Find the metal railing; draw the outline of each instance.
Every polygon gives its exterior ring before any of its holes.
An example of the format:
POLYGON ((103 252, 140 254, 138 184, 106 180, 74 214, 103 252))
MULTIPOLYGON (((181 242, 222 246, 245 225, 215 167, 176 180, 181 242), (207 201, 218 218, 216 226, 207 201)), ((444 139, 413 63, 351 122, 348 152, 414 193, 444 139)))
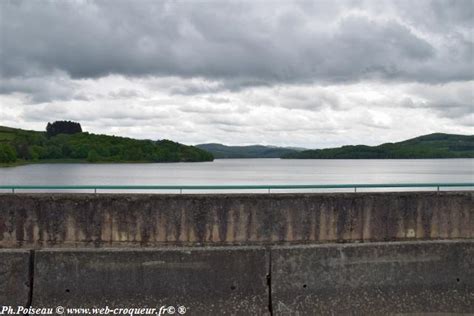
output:
POLYGON ((99 193, 100 190, 126 191, 133 190, 175 190, 182 194, 185 191, 209 191, 232 190, 251 190, 256 191, 265 190, 269 193, 273 190, 332 189, 353 189, 355 193, 359 189, 372 189, 395 188, 431 188, 440 192, 440 188, 465 188, 474 189, 474 183, 385 183, 383 184, 316 184, 282 185, 278 184, 272 185, 0 185, 0 190, 8 190, 14 193, 20 191, 30 191, 34 190, 47 191, 82 190, 93 190, 94 193, 99 193))

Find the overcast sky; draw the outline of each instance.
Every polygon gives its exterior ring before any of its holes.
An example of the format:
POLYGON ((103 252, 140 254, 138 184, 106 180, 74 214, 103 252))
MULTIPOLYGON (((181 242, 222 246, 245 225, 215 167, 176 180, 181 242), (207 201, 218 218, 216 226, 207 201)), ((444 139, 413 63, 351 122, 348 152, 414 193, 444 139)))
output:
POLYGON ((67 119, 80 122, 86 131, 152 139, 166 138, 189 144, 219 142, 227 144, 268 144, 317 148, 348 144, 378 144, 435 132, 473 134, 474 118, 474 57, 473 48, 474 0, 400 1, 111 1, 16 1, 0 0, 0 125, 42 130, 48 121, 67 119))

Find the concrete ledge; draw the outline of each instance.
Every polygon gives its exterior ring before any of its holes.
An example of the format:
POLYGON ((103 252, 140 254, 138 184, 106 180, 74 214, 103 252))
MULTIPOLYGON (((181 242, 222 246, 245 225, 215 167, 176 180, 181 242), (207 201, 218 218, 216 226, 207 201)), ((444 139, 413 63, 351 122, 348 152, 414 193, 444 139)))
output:
POLYGON ((375 243, 366 244, 277 247, 272 248, 271 260, 272 280, 272 302, 274 315, 360 315, 407 314, 426 315, 434 313, 461 313, 472 315, 474 311, 474 241, 444 241, 434 242, 375 243))
POLYGON ((384 242, 295 246, 251 247, 226 247, 142 249, 47 249, 31 251, 19 250, 0 250, 0 305, 25 306, 44 307, 59 306, 70 307, 135 307, 186 306, 189 315, 265 315, 272 311, 274 315, 434 315, 474 315, 474 240, 443 241, 384 242), (30 281, 34 288, 30 292, 30 281))
POLYGON ((0 249, 0 309, 2 305, 7 306, 24 306, 29 303, 30 291, 30 252, 23 250, 10 250, 0 249))
POLYGON ((111 250, 107 249, 95 250, 40 250, 35 253, 35 276, 33 306, 38 307, 59 305, 69 307, 79 306, 88 307, 140 307, 185 306, 189 315, 264 315, 268 313, 269 290, 267 285, 268 261, 267 254, 263 248, 243 247, 203 249, 193 248, 138 250, 111 250))
POLYGON ((425 240, 436 239, 458 239, 474 237, 474 192, 404 192, 400 193, 278 194, 187 195, 65 194, 0 194, 0 248, 105 247, 153 247, 162 246, 298 244, 361 241, 425 240))

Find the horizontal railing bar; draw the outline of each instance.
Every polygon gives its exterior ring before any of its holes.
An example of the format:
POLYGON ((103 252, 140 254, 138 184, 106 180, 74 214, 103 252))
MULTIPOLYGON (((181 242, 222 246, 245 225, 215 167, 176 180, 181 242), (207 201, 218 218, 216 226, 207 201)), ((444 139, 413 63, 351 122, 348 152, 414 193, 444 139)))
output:
POLYGON ((15 190, 85 190, 89 189, 106 190, 242 190, 251 189, 255 190, 262 189, 316 189, 361 188, 401 188, 454 187, 474 187, 474 183, 384 183, 380 184, 311 184, 289 185, 207 185, 0 185, 0 189, 15 190))

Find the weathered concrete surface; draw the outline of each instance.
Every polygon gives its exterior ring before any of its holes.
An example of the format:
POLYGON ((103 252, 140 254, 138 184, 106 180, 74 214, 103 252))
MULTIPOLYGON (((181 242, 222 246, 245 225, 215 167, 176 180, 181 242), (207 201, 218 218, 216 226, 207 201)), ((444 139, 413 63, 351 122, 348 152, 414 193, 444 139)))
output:
POLYGON ((312 194, 157 195, 67 194, 0 194, 0 248, 83 247, 136 247, 186 245, 236 245, 365 241, 413 240, 474 238, 474 192, 405 192, 399 193, 312 194))
POLYGON ((271 257, 271 278, 273 315, 404 315, 432 315, 436 313, 453 313, 474 314, 474 241, 407 242, 305 246, 273 247, 271 257))
POLYGON ((0 311, 2 306, 24 306, 28 304, 30 289, 30 252, 25 250, 8 250, 0 249, 0 311))
POLYGON ((267 315, 271 309, 274 315, 474 315, 474 240, 464 240, 385 242, 289 246, 255 247, 249 246, 186 248, 130 249, 45 249, 32 251, 18 250, 0 250, 0 305, 27 306, 31 294, 33 307, 49 307, 59 305, 66 307, 135 307, 186 306, 188 315, 267 315), (34 257, 34 271, 29 271, 34 257), (28 287, 33 282, 33 291, 28 287))
POLYGON ((81 306, 86 307, 136 307, 185 306, 189 315, 266 315, 269 310, 268 306, 269 290, 267 284, 267 276, 269 264, 267 254, 263 248, 247 247, 235 247, 229 248, 214 247, 208 248, 153 249, 143 250, 95 249, 83 250, 40 250, 35 253, 35 277, 33 303, 35 307, 60 305, 67 307, 81 306))

